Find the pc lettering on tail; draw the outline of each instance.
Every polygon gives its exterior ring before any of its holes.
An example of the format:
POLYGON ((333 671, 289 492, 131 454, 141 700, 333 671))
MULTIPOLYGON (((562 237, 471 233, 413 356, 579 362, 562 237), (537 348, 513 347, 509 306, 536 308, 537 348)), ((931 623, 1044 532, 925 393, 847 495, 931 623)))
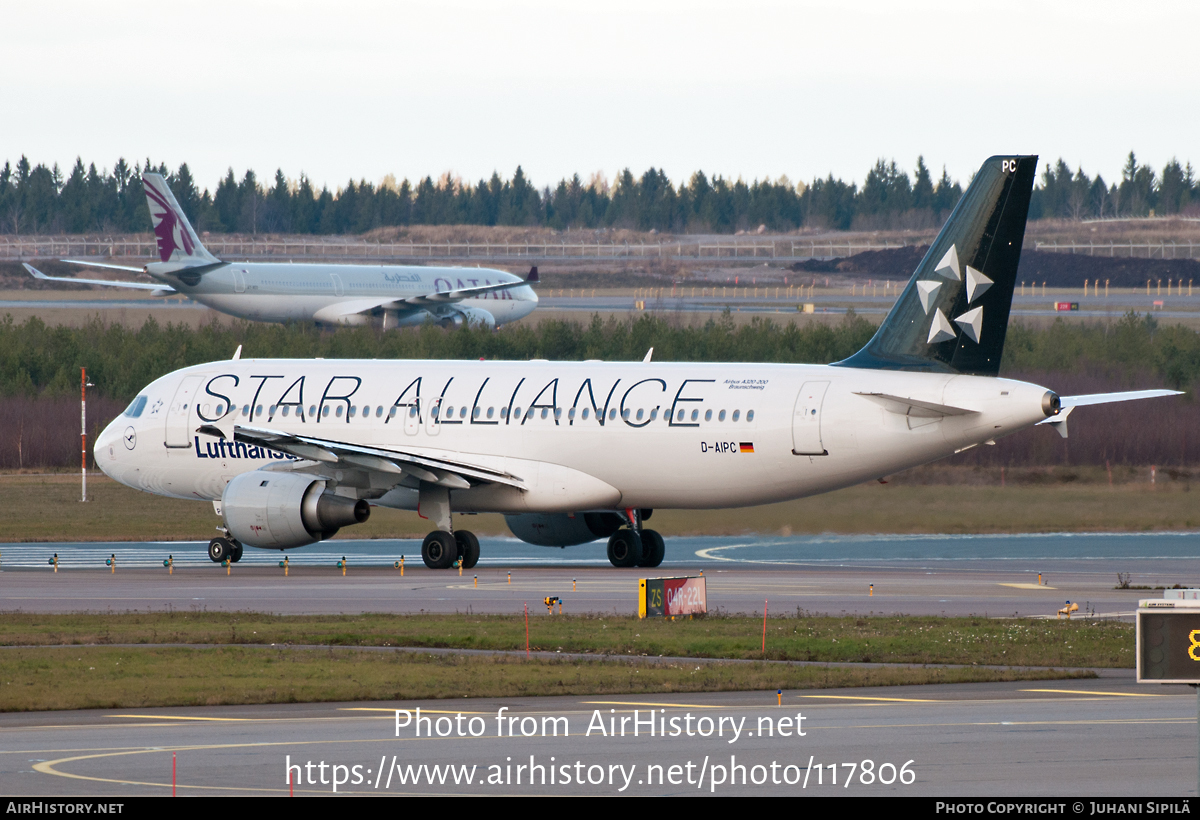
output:
MULTIPOLYGON (((376 506, 415 511, 429 523, 421 558, 430 569, 472 568, 480 558, 479 540, 457 524, 456 513, 501 513, 516 537, 539 546, 564 547, 607 539, 609 561, 617 567, 658 567, 666 553, 664 539, 648 525, 656 509, 714 509, 755 506, 811 496, 873 480, 1046 424, 1066 438, 1068 416, 1082 406, 1176 395, 1169 389, 1060 397, 1051 387, 998 377, 1037 162, 1034 156, 997 156, 986 160, 873 337, 855 355, 830 365, 638 361, 616 362, 255 359, 247 356, 185 368, 152 381, 95 442, 96 462, 111 478, 148 493, 215 503, 223 533, 210 544, 210 557, 219 562, 247 547, 286 550, 313 544, 366 520, 376 506), (119 445, 129 429, 136 435, 136 448, 119 445)), ((186 260, 166 263, 181 288, 231 273, 220 260, 201 260, 198 240, 186 260)), ((178 222, 179 242, 191 229, 178 222)))

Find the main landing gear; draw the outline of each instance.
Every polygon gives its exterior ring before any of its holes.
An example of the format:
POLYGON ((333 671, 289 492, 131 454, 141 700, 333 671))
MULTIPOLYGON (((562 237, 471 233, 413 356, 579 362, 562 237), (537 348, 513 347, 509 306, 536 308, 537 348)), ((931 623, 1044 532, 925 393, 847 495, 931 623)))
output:
POLYGON ((631 567, 656 567, 660 565, 665 555, 665 544, 663 538, 657 531, 642 528, 640 532, 630 529, 620 529, 610 537, 607 550, 608 557, 613 566, 622 568, 631 567))
POLYGON ((216 537, 211 540, 208 547, 208 554, 211 560, 216 563, 221 563, 227 559, 234 563, 240 561, 243 553, 243 545, 235 539, 223 537, 216 537))
POLYGON ((462 530, 452 533, 440 530, 427 534, 422 545, 422 559, 427 567, 434 569, 449 569, 461 558, 461 565, 465 570, 475 567, 479 559, 480 549, 477 537, 471 532, 462 530))

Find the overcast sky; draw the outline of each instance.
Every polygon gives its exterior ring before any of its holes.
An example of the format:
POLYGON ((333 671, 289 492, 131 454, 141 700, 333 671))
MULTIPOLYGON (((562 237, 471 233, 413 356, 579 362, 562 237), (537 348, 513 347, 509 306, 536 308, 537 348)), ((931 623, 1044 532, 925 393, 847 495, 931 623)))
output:
POLYGON ((451 171, 473 181, 497 171, 507 178, 519 163, 536 184, 548 185, 569 174, 662 167, 676 182, 696 170, 742 178, 835 176, 860 181, 879 156, 911 170, 918 154, 963 182, 991 153, 1035 153, 1114 178, 1130 149, 1159 169, 1171 156, 1200 163, 1196 140, 1200 83, 1193 47, 1200 9, 1195 2, 772 2, 768 1, 606 2, 310 2, 303 0, 40 2, 6 3, 0 28, 0 160, 58 163, 67 170, 77 156, 109 169, 118 157, 190 165, 200 185, 212 189, 228 167, 269 177, 278 169, 335 188, 351 177, 377 182, 387 173, 412 179, 451 171))

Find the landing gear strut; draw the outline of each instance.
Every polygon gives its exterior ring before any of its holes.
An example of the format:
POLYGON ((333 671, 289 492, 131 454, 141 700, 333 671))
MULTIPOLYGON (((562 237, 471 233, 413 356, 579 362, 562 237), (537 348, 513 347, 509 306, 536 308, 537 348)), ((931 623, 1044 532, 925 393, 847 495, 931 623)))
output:
POLYGON ((211 540, 208 547, 208 555, 213 562, 220 563, 227 559, 234 563, 238 562, 241 558, 243 553, 243 545, 235 539, 222 537, 218 537, 211 540))

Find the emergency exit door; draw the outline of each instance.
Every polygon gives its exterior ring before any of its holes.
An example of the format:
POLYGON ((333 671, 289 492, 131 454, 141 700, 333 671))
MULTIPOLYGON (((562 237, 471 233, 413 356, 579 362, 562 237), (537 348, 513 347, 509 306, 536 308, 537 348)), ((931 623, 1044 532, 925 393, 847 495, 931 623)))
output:
POLYGON ((811 381, 803 384, 797 396, 794 408, 792 424, 793 440, 793 455, 829 455, 823 444, 821 434, 821 421, 823 400, 830 382, 826 381, 811 381))

